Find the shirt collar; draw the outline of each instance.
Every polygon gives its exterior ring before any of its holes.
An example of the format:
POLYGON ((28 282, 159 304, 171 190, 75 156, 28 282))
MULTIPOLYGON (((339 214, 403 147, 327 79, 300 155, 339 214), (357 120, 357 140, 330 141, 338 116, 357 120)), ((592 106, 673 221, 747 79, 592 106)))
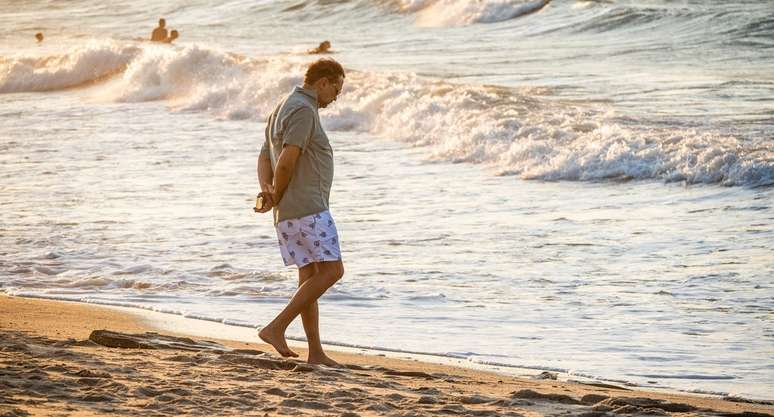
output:
POLYGON ((299 93, 306 96, 311 99, 314 105, 316 109, 318 105, 317 103, 318 103, 317 99, 318 99, 316 91, 315 91, 311 89, 306 89, 301 86, 296 86, 294 90, 294 93, 299 93))

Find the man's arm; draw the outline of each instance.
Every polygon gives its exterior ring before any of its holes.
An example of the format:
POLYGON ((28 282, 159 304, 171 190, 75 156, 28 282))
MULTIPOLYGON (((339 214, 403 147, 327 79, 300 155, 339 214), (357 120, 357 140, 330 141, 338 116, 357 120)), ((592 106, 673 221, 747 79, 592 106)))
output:
POLYGON ((283 133, 283 146, 274 168, 274 172, 273 183, 271 189, 271 198, 275 206, 279 204, 290 182, 295 171, 296 164, 302 151, 308 144, 310 138, 313 131, 315 116, 314 110, 308 107, 302 107, 293 112, 288 118, 286 126, 283 133))
POLYGON ((271 192, 271 188, 273 181, 274 173, 271 165, 271 161, 268 148, 265 144, 260 153, 257 163, 257 172, 260 188, 262 192, 271 192))
POLYGON ((271 165, 271 161, 268 153, 261 152, 258 159, 257 166, 257 171, 261 192, 259 195, 262 195, 264 199, 262 206, 260 208, 256 207, 255 212, 264 213, 270 210, 275 204, 271 197, 272 184, 273 178, 273 171, 271 165))
POLYGON ((264 213, 270 210, 275 204, 271 197, 273 177, 273 169, 271 164, 270 145, 269 139, 270 135, 271 116, 266 124, 265 133, 265 140, 262 146, 257 162, 257 173, 259 184, 261 191, 259 195, 263 196, 264 201, 261 208, 256 208, 255 212, 264 213))
POLYGON ((301 153, 301 149, 299 146, 291 145, 285 145, 282 150, 279 157, 274 174, 273 179, 271 198, 274 204, 275 205, 279 204, 295 171, 295 167, 298 159, 301 153))

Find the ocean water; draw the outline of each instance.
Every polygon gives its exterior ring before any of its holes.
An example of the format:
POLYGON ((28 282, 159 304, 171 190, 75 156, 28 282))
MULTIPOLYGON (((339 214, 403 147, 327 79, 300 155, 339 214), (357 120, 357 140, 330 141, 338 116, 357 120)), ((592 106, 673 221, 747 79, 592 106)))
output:
MULTIPOLYGON (((282 267, 270 218, 253 214, 256 156, 263 139, 264 120, 279 98, 299 83, 305 66, 316 57, 303 53, 326 38, 348 71, 342 97, 320 114, 334 146, 337 170, 330 205, 339 225, 347 274, 321 301, 321 333, 329 344, 442 355, 497 366, 561 371, 576 376, 648 387, 774 399, 774 76, 774 6, 768 1, 553 1, 549 3, 498 0, 320 1, 142 2, 29 1, 0 4, 0 280, 0 290, 12 294, 131 306, 247 327, 261 327, 280 310, 297 284, 293 269, 282 267), (144 43, 159 16, 182 35, 173 46, 144 43), (47 37, 39 46, 33 41, 38 30, 47 37)), ((288 336, 303 338, 302 326, 294 322, 288 336)))

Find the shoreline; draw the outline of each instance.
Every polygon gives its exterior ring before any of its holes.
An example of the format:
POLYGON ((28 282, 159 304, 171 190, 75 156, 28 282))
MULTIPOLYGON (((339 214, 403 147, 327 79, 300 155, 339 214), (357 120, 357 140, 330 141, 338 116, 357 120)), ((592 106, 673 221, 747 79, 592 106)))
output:
MULTIPOLYGON (((329 343, 323 342, 326 352, 373 356, 445 366, 517 378, 535 378, 542 374, 552 374, 565 383, 598 384, 620 387, 622 389, 668 394, 695 396, 746 403, 774 406, 774 399, 750 398, 722 393, 701 390, 691 391, 677 389, 672 387, 639 385, 620 380, 590 377, 554 369, 535 367, 525 367, 474 362, 453 356, 433 353, 407 351, 396 349, 329 343)), ((160 311, 138 306, 74 300, 34 295, 11 295, 0 292, 0 297, 10 297, 66 303, 97 307, 115 311, 133 317, 152 331, 181 336, 204 338, 233 344, 239 342, 262 346, 264 350, 275 353, 272 347, 262 342, 257 336, 257 328, 239 324, 232 324, 206 318, 188 317, 175 312, 160 311)), ((287 343, 304 357, 306 353, 306 339, 287 337, 287 343)))
MULTIPOLYGON (((306 365, 304 361, 291 361, 279 358, 267 344, 222 338, 211 339, 232 351, 211 353, 178 351, 171 358, 169 349, 115 349, 97 345, 87 339, 92 331, 102 329, 128 333, 157 332, 166 335, 200 338, 186 329, 173 332, 153 324, 146 316, 115 308, 86 303, 15 297, 2 294, 0 298, 0 328, 3 334, 1 351, 11 355, 11 361, 3 365, 0 390, 8 400, 0 401, 0 411, 8 407, 10 415, 42 415, 51 411, 71 411, 76 415, 99 415, 111 409, 116 413, 131 415, 140 407, 169 415, 192 414, 213 399, 200 392, 214 392, 237 383, 252 385, 250 390, 237 390, 224 401, 244 415, 248 410, 256 411, 245 396, 265 388, 261 404, 280 401, 263 407, 261 415, 304 413, 352 415, 399 415, 403 411, 421 415, 443 412, 466 415, 553 414, 564 411, 574 414, 581 411, 615 415, 647 410, 664 415, 677 411, 683 415, 765 416, 774 414, 774 405, 731 401, 699 394, 667 393, 611 385, 518 377, 446 364, 438 364, 411 358, 396 358, 365 353, 360 348, 350 352, 330 350, 330 356, 348 367, 343 370, 306 365), (188 387, 185 395, 162 397, 145 395, 148 387, 131 387, 148 379, 155 379, 175 390, 181 368, 198 361, 209 366, 207 376, 199 381, 199 390, 188 387), (86 380, 82 389, 63 388, 41 399, 35 397, 35 387, 43 381, 53 381, 58 371, 66 381, 71 375, 61 370, 75 364, 85 368, 77 372, 109 375, 112 382, 95 394, 102 385, 82 376, 74 381, 86 380), (362 402, 342 401, 334 387, 349 386, 352 395, 366 397, 362 402), (132 371, 123 379, 118 365, 135 360, 132 371), (236 351, 264 352, 254 359, 235 355, 236 351), (241 376, 260 372, 264 378, 242 380, 241 376), (104 401, 88 401, 90 395, 101 395, 104 401), (277 389, 288 395, 274 395, 272 389, 277 389), (21 368, 9 364, 25 364, 21 368)), ((298 347, 302 359, 307 351, 298 347)), ((55 386, 71 387, 71 382, 55 386)))

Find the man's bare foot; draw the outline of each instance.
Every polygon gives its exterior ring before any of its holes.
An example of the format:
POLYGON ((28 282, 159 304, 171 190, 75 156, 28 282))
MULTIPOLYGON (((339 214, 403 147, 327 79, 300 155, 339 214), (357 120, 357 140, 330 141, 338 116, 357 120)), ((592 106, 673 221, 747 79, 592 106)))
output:
POLYGON ((273 346, 278 353, 284 357, 298 357, 298 355, 289 348, 285 339, 284 334, 268 326, 266 326, 259 331, 259 337, 265 342, 273 346))
POLYGON ((331 367, 338 368, 344 367, 342 365, 332 359, 328 357, 323 353, 319 354, 314 354, 310 353, 307 362, 310 364, 320 364, 331 367))

